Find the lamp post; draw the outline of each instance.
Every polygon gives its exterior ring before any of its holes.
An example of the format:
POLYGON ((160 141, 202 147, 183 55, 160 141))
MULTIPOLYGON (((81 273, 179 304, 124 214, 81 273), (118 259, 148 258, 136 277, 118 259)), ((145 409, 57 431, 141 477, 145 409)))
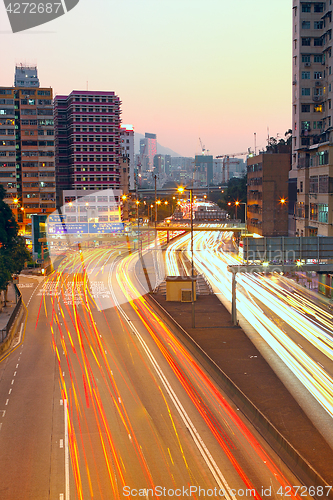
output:
POLYGON ((244 205, 245 207, 245 218, 244 216, 245 222, 245 228, 247 232, 247 204, 248 203, 244 202, 235 201, 236 211, 236 220, 237 218, 237 209, 238 205, 244 205))
POLYGON ((140 233, 139 224, 139 207, 140 201, 138 200, 136 200, 136 206, 137 222, 137 233, 138 249, 139 252, 140 239, 140 236, 139 231, 140 233))
POLYGON ((192 328, 195 328, 195 314, 194 293, 194 269, 193 248, 193 188, 189 188, 179 187, 178 192, 182 194, 185 190, 189 191, 190 193, 190 208, 191 240, 191 280, 192 290, 191 294, 192 304, 192 328))

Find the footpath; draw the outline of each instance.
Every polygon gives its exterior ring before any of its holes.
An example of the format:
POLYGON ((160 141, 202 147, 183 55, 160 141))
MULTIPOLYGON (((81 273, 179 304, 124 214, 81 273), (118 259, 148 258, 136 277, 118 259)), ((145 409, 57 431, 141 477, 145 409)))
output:
POLYGON ((18 297, 16 297, 15 289, 13 284, 9 284, 7 292, 7 297, 6 306, 2 308, 2 312, 0 314, 0 360, 4 357, 14 340, 15 343, 19 336, 19 323, 24 314, 24 308, 25 307, 21 306, 12 320, 12 322, 9 333, 7 337, 5 332, 7 325, 10 320, 16 306, 18 297))
POLYGON ((242 329, 232 325, 230 314, 215 295, 199 296, 195 304, 195 324, 196 328, 192 329, 192 303, 167 302, 165 296, 161 294, 155 294, 151 297, 171 316, 170 321, 175 320, 201 348, 247 397, 278 431, 329 485, 333 485, 333 451, 308 417, 242 329))

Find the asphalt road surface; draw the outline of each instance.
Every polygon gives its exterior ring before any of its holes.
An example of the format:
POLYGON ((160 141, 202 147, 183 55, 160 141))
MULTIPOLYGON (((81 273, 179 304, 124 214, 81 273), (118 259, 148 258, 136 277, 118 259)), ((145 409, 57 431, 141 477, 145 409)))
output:
POLYGON ((138 257, 135 253, 123 258, 113 248, 97 248, 71 254, 54 273, 43 281, 20 277, 22 294, 28 310, 27 324, 20 343, 0 363, 0 500, 44 500, 148 498, 227 498, 310 498, 308 493, 293 476, 231 403, 153 310, 143 295, 148 276, 160 272, 160 265, 153 252, 144 256, 144 266, 137 266, 138 257))

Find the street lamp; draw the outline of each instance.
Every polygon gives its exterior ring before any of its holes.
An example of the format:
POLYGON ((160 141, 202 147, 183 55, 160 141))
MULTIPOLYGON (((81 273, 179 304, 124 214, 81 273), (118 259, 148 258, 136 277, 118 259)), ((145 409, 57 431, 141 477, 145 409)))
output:
POLYGON ((189 191, 190 193, 190 212, 191 234, 191 279, 192 291, 191 295, 192 301, 192 328, 195 328, 195 318, 194 297, 194 270, 193 249, 193 188, 185 188, 181 186, 179 187, 178 188, 178 193, 183 194, 185 190, 189 191))

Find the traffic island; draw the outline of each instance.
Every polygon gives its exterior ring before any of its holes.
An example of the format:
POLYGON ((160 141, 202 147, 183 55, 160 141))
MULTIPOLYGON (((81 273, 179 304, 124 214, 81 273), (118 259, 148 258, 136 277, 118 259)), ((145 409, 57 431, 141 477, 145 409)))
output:
POLYGON ((233 326, 230 314, 215 295, 199 296, 195 304, 195 328, 191 328, 192 320, 191 304, 167 301, 163 294, 155 294, 149 298, 159 309, 164 320, 181 339, 194 355, 201 359, 206 358, 204 364, 221 387, 242 411, 286 463, 293 466, 294 473, 304 481, 308 478, 314 482, 324 480, 328 485, 333 485, 333 451, 308 417, 242 329, 238 326, 233 326), (316 479, 316 472, 321 478, 316 479))

